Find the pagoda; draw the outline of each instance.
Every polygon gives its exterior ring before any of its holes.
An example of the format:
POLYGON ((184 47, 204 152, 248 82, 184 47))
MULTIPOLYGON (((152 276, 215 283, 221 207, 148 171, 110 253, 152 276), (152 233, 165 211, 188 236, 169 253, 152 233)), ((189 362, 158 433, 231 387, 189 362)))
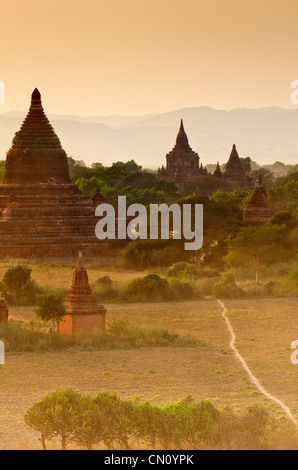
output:
POLYGON ((226 165, 226 168, 223 175, 226 180, 236 183, 239 188, 247 189, 251 188, 252 184, 252 179, 246 174, 244 170, 236 148, 236 145, 234 144, 228 161, 226 165))
POLYGON ((254 192, 247 204, 243 212, 243 221, 248 224, 253 225, 261 225, 266 223, 270 221, 272 217, 273 213, 269 206, 268 202, 268 198, 266 190, 263 185, 261 175, 256 183, 254 192))
POLYGON ((80 251, 78 263, 73 275, 72 286, 66 299, 66 314, 59 324, 58 328, 59 332, 71 335, 75 335, 78 331, 90 331, 97 328, 103 330, 105 329, 106 310, 102 305, 98 305, 96 300, 89 285, 88 275, 82 261, 82 254, 80 251))
POLYGON ((204 176, 208 174, 206 169, 204 169, 202 165, 200 167, 200 158, 198 154, 192 150, 189 144, 187 135, 184 129, 183 121, 181 118, 180 128, 176 140, 176 144, 172 150, 166 155, 166 168, 163 167, 158 170, 157 177, 159 179, 163 179, 171 181, 174 180, 178 185, 180 190, 184 183, 185 183, 197 180, 200 176, 204 176))
POLYGON ((15 136, 11 147, 7 154, 4 180, 0 187, 0 256, 5 256, 21 258, 52 256, 73 256, 80 248, 88 255, 102 254, 106 247, 106 243, 98 240, 95 235, 96 218, 94 207, 90 204, 88 196, 83 196, 77 187, 70 179, 66 154, 61 145, 60 141, 45 114, 42 105, 40 92, 36 88, 32 94, 31 105, 28 113, 19 131, 15 136))
POLYGON ((223 174, 220 167, 219 162, 217 162, 216 170, 215 171, 213 175, 214 176, 218 178, 222 178, 223 174))

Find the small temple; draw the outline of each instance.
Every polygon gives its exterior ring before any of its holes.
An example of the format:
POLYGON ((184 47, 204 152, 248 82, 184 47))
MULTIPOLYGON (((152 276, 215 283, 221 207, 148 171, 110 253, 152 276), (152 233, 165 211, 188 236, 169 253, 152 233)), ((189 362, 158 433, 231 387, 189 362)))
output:
POLYGON ((106 310, 102 305, 98 305, 96 300, 89 285, 88 275, 82 260, 82 254, 80 251, 78 263, 73 275, 72 285, 66 300, 66 314, 59 324, 58 328, 59 332, 70 335, 74 335, 81 331, 91 331, 95 329, 105 330, 106 310))
POLYGON ((7 323, 8 319, 8 314, 9 312, 8 307, 6 303, 3 299, 0 299, 0 324, 3 323, 7 323))
POLYGON ((226 180, 236 183, 238 187, 244 189, 248 189, 252 187, 252 179, 246 174, 244 170, 236 148, 236 145, 234 144, 228 161, 223 175, 226 180))
POLYGON ((184 129, 183 121, 181 118, 180 128, 176 140, 176 144, 172 150, 166 155, 166 168, 163 167, 158 170, 157 177, 158 179, 173 180, 177 183, 180 189, 184 183, 194 181, 199 177, 208 174, 207 170, 203 168, 202 163, 200 166, 200 158, 198 154, 192 150, 189 144, 187 135, 184 129))
POLYGON ((70 179, 68 167, 67 156, 61 145, 60 141, 44 112, 39 91, 35 89, 32 94, 30 109, 19 131, 15 136, 11 147, 7 154, 4 180, 0 186, 0 256, 7 256, 21 258, 52 256, 73 256, 80 248, 88 255, 102 255, 106 247, 106 243, 98 240, 95 235, 95 227, 98 220, 95 216, 94 208, 91 204, 88 196, 83 196, 77 187, 70 179))
POLYGON ((223 174, 219 164, 219 162, 217 162, 216 170, 215 171, 213 175, 218 178, 222 178, 223 174))
POLYGON ((261 225, 266 223, 270 221, 272 217, 273 213, 269 206, 267 193, 262 183, 261 175, 256 182, 255 189, 243 212, 243 221, 248 224, 253 225, 261 225))

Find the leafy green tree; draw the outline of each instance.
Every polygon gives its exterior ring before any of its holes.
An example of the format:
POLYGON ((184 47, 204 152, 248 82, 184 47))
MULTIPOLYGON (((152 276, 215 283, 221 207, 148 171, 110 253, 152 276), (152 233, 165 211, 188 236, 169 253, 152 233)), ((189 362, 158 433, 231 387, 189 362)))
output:
POLYGON ((234 189, 233 191, 229 192, 218 190, 214 193, 212 195, 210 198, 211 201, 219 202, 223 202, 227 204, 233 204, 237 205, 240 209, 244 209, 248 201, 253 193, 254 192, 250 190, 246 190, 234 189))
POLYGON ((47 439, 52 439, 56 437, 60 438, 62 450, 66 450, 67 444, 74 441, 76 416, 81 412, 81 395, 70 389, 63 390, 65 391, 60 390, 48 395, 30 408, 25 417, 25 422, 28 426, 41 433, 41 439, 43 444, 43 448, 45 448, 47 439))
POLYGON ((103 444, 105 435, 107 431, 107 423, 103 411, 94 397, 88 395, 80 397, 73 421, 74 427, 73 441, 88 450, 92 450, 97 445, 103 444))
POLYGON ((90 198, 94 197, 95 193, 99 189, 103 186, 103 182, 101 182, 98 178, 94 177, 87 179, 83 177, 80 177, 76 182, 76 184, 83 195, 86 195, 90 197, 90 198))
POLYGON ((250 175, 254 181, 260 180, 259 179, 260 175, 262 178, 262 182, 263 186, 267 189, 271 188, 273 184, 275 179, 274 175, 270 170, 263 167, 260 168, 252 171, 251 171, 250 175))
POLYGON ((250 157, 248 157, 242 158, 244 157, 240 158, 242 164, 243 170, 244 168, 245 173, 249 174, 250 173, 252 168, 251 167, 252 161, 250 157))
POLYGON ((18 265, 12 268, 11 268, 5 273, 2 281, 0 284, 0 291, 2 295, 7 302, 12 304, 19 305, 34 304, 36 299, 36 295, 42 291, 37 285, 35 281, 31 279, 31 269, 21 265, 18 265))
POLYGON ((56 330, 56 326, 66 313, 64 302, 64 294, 58 291, 46 290, 44 293, 37 295, 36 301, 38 308, 35 310, 37 317, 46 322, 52 321, 53 325, 54 331, 56 330))
POLYGON ((292 256, 287 247, 285 237, 285 230, 283 226, 274 225, 269 223, 262 226, 253 226, 243 227, 234 238, 230 238, 228 245, 228 254, 225 259, 229 266, 234 266, 249 265, 254 267, 256 284, 258 284, 259 280, 260 266, 263 264, 268 265, 289 259, 292 256))

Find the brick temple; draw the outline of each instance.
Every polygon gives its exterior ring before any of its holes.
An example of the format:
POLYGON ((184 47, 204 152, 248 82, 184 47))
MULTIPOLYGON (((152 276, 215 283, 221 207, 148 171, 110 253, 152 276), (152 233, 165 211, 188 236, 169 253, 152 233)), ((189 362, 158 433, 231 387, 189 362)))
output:
POLYGON ((273 213, 269 206, 267 192, 262 183, 262 179, 260 175, 260 179, 256 181, 255 189, 254 192, 246 206, 243 212, 243 221, 248 224, 253 225, 261 225, 269 222, 272 217, 273 213))
POLYGON ((98 305, 96 300, 89 285, 88 275, 82 261, 82 253, 80 252, 78 263, 73 275, 72 285, 66 300, 66 314, 58 326, 58 331, 65 334, 74 335, 81 331, 91 331, 96 328, 103 330, 105 329, 106 310, 102 305, 98 305))
POLYGON ((30 109, 19 131, 15 136, 11 147, 7 154, 4 182, 0 185, 0 256, 20 257, 21 258, 51 256, 73 256, 80 248, 87 255, 93 255, 102 254, 106 247, 104 242, 98 240, 95 236, 95 225, 98 220, 95 216, 95 211, 89 201, 88 196, 83 196, 70 178, 68 169, 67 156, 54 130, 44 112, 39 91, 35 89, 32 96, 30 109))
POLYGON ((157 175, 158 179, 174 180, 181 190, 182 184, 196 180, 201 176, 208 174, 207 170, 203 168, 202 163, 200 166, 200 158, 198 154, 192 150, 189 144, 187 135, 184 129, 183 120, 181 119, 180 129, 177 136, 174 148, 166 155, 166 168, 163 167, 159 169, 157 175))
POLYGON ((253 180, 246 174, 244 170, 236 148, 236 145, 234 144, 228 161, 226 165, 226 168, 223 175, 226 180, 236 183, 237 187, 243 189, 250 189, 252 186, 253 180))

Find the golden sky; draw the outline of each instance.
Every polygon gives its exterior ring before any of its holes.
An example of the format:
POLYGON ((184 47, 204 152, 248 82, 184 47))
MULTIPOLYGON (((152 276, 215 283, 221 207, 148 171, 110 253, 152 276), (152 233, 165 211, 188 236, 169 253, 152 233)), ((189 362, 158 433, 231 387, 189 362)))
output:
POLYGON ((290 103, 290 83, 298 77, 298 0, 0 0, 0 78, 6 85, 6 104, 0 106, 0 113, 12 110, 27 110, 31 92, 36 85, 40 89, 47 112, 63 114, 97 115, 104 114, 140 114, 169 111, 184 107, 209 106, 219 109, 242 107, 280 106, 289 108, 296 107, 290 103))

